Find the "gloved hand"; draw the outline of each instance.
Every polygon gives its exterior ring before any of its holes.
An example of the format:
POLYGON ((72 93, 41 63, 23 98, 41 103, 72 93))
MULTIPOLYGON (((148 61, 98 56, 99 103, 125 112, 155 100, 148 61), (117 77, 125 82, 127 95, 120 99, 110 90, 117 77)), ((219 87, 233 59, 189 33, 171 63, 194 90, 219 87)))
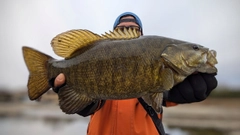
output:
POLYGON ((193 74, 189 76, 182 82, 173 87, 171 90, 164 92, 164 100, 177 103, 189 103, 202 101, 206 99, 208 97, 212 90, 216 88, 217 86, 217 81, 215 77, 216 74, 198 73, 197 74, 193 74))

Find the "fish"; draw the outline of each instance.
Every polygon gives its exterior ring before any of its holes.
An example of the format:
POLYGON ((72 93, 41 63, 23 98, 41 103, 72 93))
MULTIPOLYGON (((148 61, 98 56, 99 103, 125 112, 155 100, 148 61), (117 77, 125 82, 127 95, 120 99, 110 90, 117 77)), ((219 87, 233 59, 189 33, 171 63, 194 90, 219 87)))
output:
POLYGON ((214 66, 217 64, 216 51, 197 44, 166 37, 154 35, 139 36, 134 29, 117 30, 106 32, 100 35, 84 29, 73 29, 56 35, 51 41, 51 45, 55 53, 64 59, 57 60, 46 54, 28 46, 23 46, 22 49, 24 60, 29 72, 29 76, 27 85, 28 89, 28 95, 30 100, 36 100, 51 88, 49 81, 55 78, 61 73, 65 74, 66 81, 65 85, 61 87, 58 93, 59 101, 59 105, 62 111, 67 114, 73 114, 80 111, 93 102, 100 100, 116 100, 136 98, 142 97, 144 101, 154 109, 158 114, 161 110, 163 92, 171 89, 172 87, 181 82, 188 76, 195 72, 212 73, 217 73, 217 68, 214 66))

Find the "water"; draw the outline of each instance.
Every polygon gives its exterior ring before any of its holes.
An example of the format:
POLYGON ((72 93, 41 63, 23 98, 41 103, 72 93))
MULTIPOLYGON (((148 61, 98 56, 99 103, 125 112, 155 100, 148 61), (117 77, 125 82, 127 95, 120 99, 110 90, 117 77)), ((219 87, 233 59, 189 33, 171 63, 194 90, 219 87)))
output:
MULTIPOLYGON (((58 119, 53 119, 55 118, 49 119, 50 118, 40 119, 20 117, 11 117, 9 118, 0 118, 0 135, 15 135, 19 134, 24 135, 69 135, 83 134, 86 134, 88 119, 89 118, 85 118, 80 120, 58 119)), ((188 133, 178 128, 172 128, 170 129, 166 127, 165 129, 167 133, 169 133, 172 135, 189 135, 188 133)))
MULTIPOLYGON (((42 105, 34 102, 31 102, 25 105, 21 104, 0 104, 0 135, 19 135, 17 134, 26 135, 75 135, 82 134, 80 135, 86 134, 89 120, 89 117, 82 117, 78 115, 67 115, 61 112, 58 106, 47 103, 42 105)), ((197 127, 193 128, 187 128, 171 127, 164 125, 165 130, 168 134, 173 135, 206 135, 225 135, 217 130, 209 129, 198 129, 197 127)))
POLYGON ((83 134, 87 134, 86 133, 87 126, 86 121, 75 120, 71 121, 65 120, 49 120, 45 119, 41 120, 40 119, 34 120, 35 119, 17 118, 4 118, 6 119, 1 119, 0 124, 0 134, 3 135, 15 135, 19 134, 24 135, 69 135, 83 134))

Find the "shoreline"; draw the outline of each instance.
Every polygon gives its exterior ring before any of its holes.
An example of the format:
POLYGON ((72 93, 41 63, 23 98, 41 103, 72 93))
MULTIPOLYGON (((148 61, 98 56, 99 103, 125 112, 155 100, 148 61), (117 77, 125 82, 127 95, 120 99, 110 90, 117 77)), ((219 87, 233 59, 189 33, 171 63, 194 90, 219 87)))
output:
POLYGON ((209 129, 213 129, 225 132, 235 132, 232 134, 240 134, 240 99, 234 98, 227 98, 223 99, 217 98, 209 98, 204 101, 197 103, 186 104, 178 105, 174 107, 170 107, 164 108, 163 121, 166 125, 182 128, 190 128, 209 129))
MULTIPOLYGON (((208 129, 212 129, 219 130, 225 132, 233 132, 240 135, 240 99, 236 98, 227 98, 223 99, 215 98, 209 98, 204 101, 198 103, 184 104, 179 105, 172 107, 164 107, 163 120, 163 124, 169 126, 169 127, 188 128, 208 129)), ((81 117, 78 115, 67 115, 62 112, 59 107, 57 100, 52 101, 44 100, 44 98, 42 102, 24 101, 26 102, 0 102, 0 118, 9 118, 20 117, 34 119, 47 119, 68 120, 68 121, 75 120, 82 120, 88 122, 90 117, 81 117)))

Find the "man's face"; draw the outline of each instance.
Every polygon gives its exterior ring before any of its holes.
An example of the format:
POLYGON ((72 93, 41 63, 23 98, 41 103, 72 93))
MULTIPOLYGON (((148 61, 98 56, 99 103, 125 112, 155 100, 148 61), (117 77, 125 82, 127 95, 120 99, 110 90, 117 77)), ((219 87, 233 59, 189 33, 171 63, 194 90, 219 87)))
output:
MULTIPOLYGON (((126 27, 129 28, 129 27, 136 28, 136 29, 139 33, 139 35, 142 35, 140 30, 139 25, 134 22, 128 21, 130 22, 123 22, 119 23, 115 29, 120 28, 126 27)), ((132 16, 125 16, 121 18, 121 20, 126 19, 136 19, 132 16)))

